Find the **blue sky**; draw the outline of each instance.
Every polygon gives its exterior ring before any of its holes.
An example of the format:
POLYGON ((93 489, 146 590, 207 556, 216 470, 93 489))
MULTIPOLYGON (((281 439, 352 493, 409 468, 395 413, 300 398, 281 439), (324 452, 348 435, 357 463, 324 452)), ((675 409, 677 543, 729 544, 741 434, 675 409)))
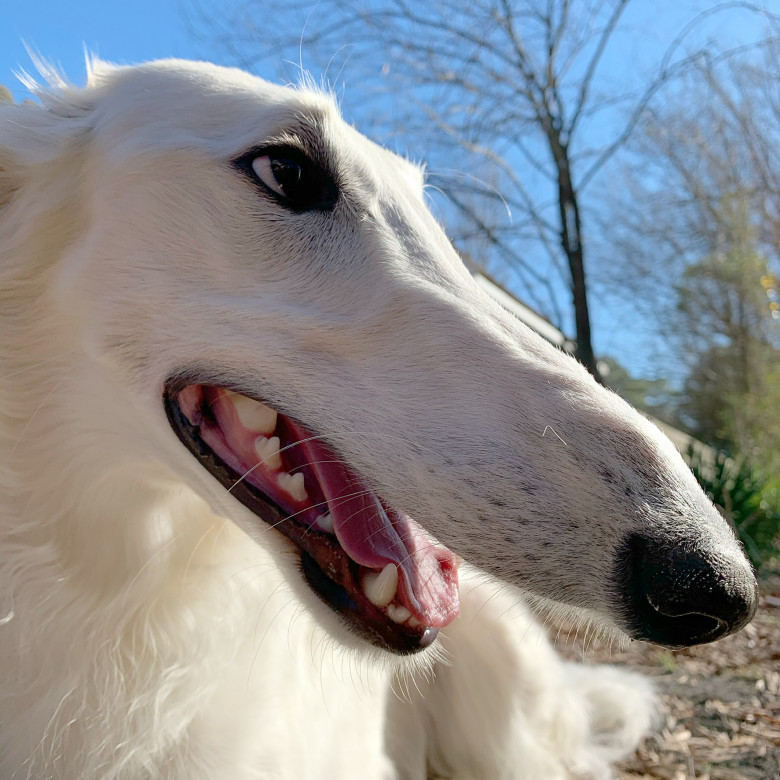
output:
POLYGON ((0 81, 19 95, 24 91, 13 83, 12 71, 20 67, 31 69, 29 57, 25 49, 25 43, 55 63, 59 63, 74 82, 83 82, 83 45, 104 56, 128 62, 175 54, 186 56, 190 46, 178 3, 165 0, 142 0, 130 3, 117 3, 94 0, 75 0, 69 3, 58 0, 32 0, 28 2, 6 2, 2 10, 3 23, 0 27, 0 81))
MULTIPOLYGON (((0 7, 0 82, 21 97, 24 89, 14 83, 13 71, 20 67, 31 69, 30 59, 25 48, 26 44, 54 63, 59 64, 72 81, 80 84, 84 79, 84 48, 109 61, 126 64, 164 57, 205 58, 219 60, 219 54, 191 35, 185 18, 195 4, 189 0, 134 0, 130 2, 111 2, 107 0, 30 0, 26 2, 7 0, 0 7)), ((693 13, 716 3, 709 0, 635 0, 624 18, 625 42, 616 50, 620 60, 619 68, 640 69, 645 58, 648 62, 693 13), (641 46, 634 45, 631 39, 638 35, 642 38, 641 46)), ((736 13, 720 15, 707 29, 707 34, 718 38, 728 37, 735 41, 754 39, 760 25, 757 17, 736 13)), ((199 0, 199 5, 208 10, 234 7, 236 3, 225 0, 199 0)), ((275 70, 269 65, 265 75, 273 78, 275 70)))
POLYGON ((26 2, 11 1, 2 4, 2 24, 0 28, 0 81, 18 95, 23 94, 23 89, 14 84, 12 72, 20 67, 31 69, 30 59, 25 48, 26 44, 54 63, 59 64, 73 82, 84 83, 84 47, 106 59, 123 63, 130 63, 169 56, 194 57, 199 53, 187 30, 180 0, 134 0, 130 2, 112 2, 108 0, 30 0, 26 2))
MULTIPOLYGON (((26 97, 24 88, 14 81, 13 71, 22 68, 35 72, 25 44, 62 69, 70 80, 78 84, 84 81, 84 48, 108 61, 124 64, 165 57, 205 58, 220 61, 219 53, 194 37, 185 19, 193 6, 192 0, 137 0, 119 3, 108 0, 27 0, 7 0, 2 6, 2 24, 0 28, 0 83, 10 88, 18 100, 26 97)), ((638 73, 660 54, 677 31, 696 11, 715 5, 711 0, 634 0, 624 18, 622 38, 610 54, 610 71, 618 78, 629 70, 638 73)), ((593 300, 593 316, 597 351, 613 353, 633 370, 647 374, 648 361, 642 361, 643 335, 630 330, 631 312, 612 310, 593 300)), ((699 31, 699 39, 728 45, 755 40, 762 30, 761 18, 743 13, 722 13, 699 31)), ((198 0, 205 9, 230 9, 235 3, 213 0, 198 0)), ((259 74, 273 78, 278 69, 269 62, 259 74)), ((344 100, 345 109, 349 114, 350 100, 344 100)))

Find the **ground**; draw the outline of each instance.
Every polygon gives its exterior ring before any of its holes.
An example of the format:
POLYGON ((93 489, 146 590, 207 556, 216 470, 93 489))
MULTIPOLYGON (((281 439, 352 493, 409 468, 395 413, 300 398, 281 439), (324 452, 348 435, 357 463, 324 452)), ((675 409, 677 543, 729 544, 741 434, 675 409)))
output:
POLYGON ((653 779, 686 780, 780 780, 780 575, 763 581, 761 603, 755 620, 743 631, 715 643, 680 651, 671 651, 636 641, 627 651, 618 653, 606 647, 591 648, 585 655, 586 662, 608 662, 628 666, 653 678, 661 697, 663 710, 657 729, 649 735, 635 755, 618 767, 616 775, 621 780, 653 779))

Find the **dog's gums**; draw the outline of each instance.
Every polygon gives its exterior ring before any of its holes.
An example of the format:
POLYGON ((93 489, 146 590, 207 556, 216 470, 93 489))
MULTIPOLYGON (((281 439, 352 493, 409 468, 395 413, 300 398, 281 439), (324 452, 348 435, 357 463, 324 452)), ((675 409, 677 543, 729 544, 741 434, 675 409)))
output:
POLYGON ((169 383, 164 394, 165 409, 175 433, 200 462, 231 494, 267 523, 295 543, 301 551, 303 575, 316 594, 366 640, 396 653, 412 653, 432 644, 440 628, 450 623, 459 613, 456 558, 448 549, 433 545, 412 519, 380 499, 349 466, 317 437, 290 418, 245 395, 215 385, 169 383))

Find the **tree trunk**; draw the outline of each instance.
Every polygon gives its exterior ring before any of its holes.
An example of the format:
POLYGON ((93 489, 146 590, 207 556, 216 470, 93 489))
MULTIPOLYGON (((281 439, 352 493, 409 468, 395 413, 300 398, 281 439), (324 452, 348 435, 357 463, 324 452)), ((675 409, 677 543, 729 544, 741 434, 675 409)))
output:
POLYGON ((548 137, 557 169, 559 211, 561 223, 561 243, 569 264, 572 283, 572 292, 575 314, 576 342, 575 357, 582 363, 598 382, 603 383, 598 368, 592 345, 590 321, 587 296, 581 228, 577 195, 572 182, 567 147, 561 142, 560 133, 552 127, 548 137))

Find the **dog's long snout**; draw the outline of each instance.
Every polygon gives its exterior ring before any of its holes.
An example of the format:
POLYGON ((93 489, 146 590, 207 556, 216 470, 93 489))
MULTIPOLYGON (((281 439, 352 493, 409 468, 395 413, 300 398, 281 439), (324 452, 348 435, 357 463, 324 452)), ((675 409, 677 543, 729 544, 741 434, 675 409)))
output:
POLYGON ((748 561, 719 550, 693 550, 685 546, 634 535, 629 540, 620 565, 623 594, 628 613, 628 623, 632 637, 670 646, 689 646, 712 641, 739 630, 753 618, 757 605, 757 582, 748 561))

